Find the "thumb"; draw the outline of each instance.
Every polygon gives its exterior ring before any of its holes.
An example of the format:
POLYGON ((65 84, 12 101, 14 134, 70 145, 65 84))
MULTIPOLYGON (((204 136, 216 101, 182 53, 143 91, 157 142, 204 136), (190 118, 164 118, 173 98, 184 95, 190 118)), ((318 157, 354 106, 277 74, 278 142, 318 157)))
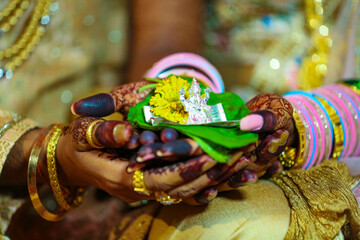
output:
POLYGON ((71 110, 74 115, 94 117, 101 117, 109 115, 115 112, 120 112, 126 117, 128 113, 130 107, 134 106, 145 98, 152 89, 147 89, 143 91, 139 92, 139 89, 151 83, 146 81, 140 81, 119 86, 115 88, 109 93, 102 93, 85 98, 80 100, 76 102, 72 105, 71 110))

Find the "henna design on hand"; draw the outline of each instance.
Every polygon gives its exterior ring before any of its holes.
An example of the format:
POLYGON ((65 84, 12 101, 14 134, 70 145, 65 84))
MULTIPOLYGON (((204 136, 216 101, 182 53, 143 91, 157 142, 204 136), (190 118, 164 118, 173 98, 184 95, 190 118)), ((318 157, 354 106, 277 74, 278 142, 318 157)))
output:
POLYGON ((246 104, 249 109, 254 112, 261 110, 265 110, 269 111, 273 113, 276 119, 276 125, 272 128, 275 130, 282 128, 287 130, 292 124, 292 117, 293 109, 290 103, 285 99, 281 96, 274 93, 266 93, 258 95, 252 99, 246 104))
POLYGON ((119 86, 114 89, 110 92, 110 94, 113 98, 115 102, 115 111, 117 111, 125 115, 124 116, 125 118, 128 114, 129 108, 134 106, 141 101, 150 93, 151 89, 148 89, 141 92, 138 92, 139 88, 149 84, 151 82, 143 81, 138 81, 140 82, 135 82, 119 86))

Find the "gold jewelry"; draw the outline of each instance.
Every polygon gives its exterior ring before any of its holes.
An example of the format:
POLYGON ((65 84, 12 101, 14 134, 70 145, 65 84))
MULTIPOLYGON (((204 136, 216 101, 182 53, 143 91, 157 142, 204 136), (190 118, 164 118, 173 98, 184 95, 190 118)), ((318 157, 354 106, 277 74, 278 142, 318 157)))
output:
POLYGON ((87 189, 83 187, 72 187, 69 189, 63 186, 61 186, 57 175, 56 164, 56 157, 55 159, 56 151, 56 147, 60 136, 63 131, 64 126, 60 127, 58 124, 53 127, 53 132, 49 135, 51 135, 50 139, 48 143, 46 155, 47 155, 47 161, 49 178, 51 187, 55 198, 58 203, 63 209, 68 210, 77 207, 81 204, 84 195, 87 189))
POLYGON ((181 202, 183 200, 181 199, 174 199, 172 198, 164 192, 155 192, 156 201, 164 205, 168 205, 177 204, 181 202))
POLYGON ((290 168, 295 164, 296 152, 297 151, 296 148, 288 147, 287 146, 281 154, 280 153, 279 160, 284 167, 286 168, 290 168))
POLYGON ((327 101, 319 97, 315 96, 318 99, 325 109, 330 118, 331 123, 333 127, 334 137, 334 141, 331 158, 337 158, 335 159, 339 158, 343 150, 343 146, 344 138, 343 131, 340 119, 335 110, 327 101))
POLYGON ((48 133, 47 137, 45 134, 41 133, 37 138, 33 146, 29 159, 27 179, 28 183, 28 189, 30 198, 35 210, 37 211, 40 216, 46 220, 51 221, 58 221, 64 217, 67 212, 66 210, 61 208, 54 213, 47 211, 41 202, 38 193, 36 180, 37 164, 42 147, 43 144, 49 140, 50 136, 48 133))
POLYGON ((19 115, 14 113, 13 115, 12 113, 12 119, 4 124, 1 128, 0 131, 0 137, 1 137, 5 134, 7 130, 11 128, 17 123, 23 119, 23 117, 19 115))
POLYGON ((146 188, 144 180, 144 172, 139 169, 137 169, 134 174, 133 177, 133 181, 132 183, 134 191, 140 194, 149 196, 152 193, 146 188))
POLYGON ((307 23, 308 27, 311 32, 311 38, 312 47, 309 52, 309 55, 303 59, 303 62, 300 71, 298 79, 299 79, 299 85, 302 90, 308 90, 313 89, 322 85, 324 76, 327 72, 328 64, 328 58, 329 50, 332 45, 332 40, 329 35, 329 29, 324 23, 324 9, 322 0, 305 0, 305 7, 306 11, 307 23))
MULTIPOLYGON (((0 73, 0 78, 4 76, 9 79, 12 75, 15 68, 20 66, 26 59, 28 59, 31 53, 39 42, 45 31, 45 27, 50 21, 48 14, 52 0, 37 0, 29 20, 22 34, 17 38, 16 42, 6 49, 0 51, 0 61, 6 66, 1 66, 0 73)), ((30 4, 28 0, 18 1, 20 0, 12 0, 0 13, 0 30, 6 33, 10 31, 13 26, 17 24, 18 20, 24 13, 30 4)))
POLYGON ((293 111, 293 118, 298 135, 298 144, 297 148, 296 157, 294 161, 293 167, 295 168, 299 168, 303 165, 304 161, 305 143, 305 127, 295 109, 293 111))
POLYGON ((105 121, 103 120, 97 120, 92 122, 91 122, 87 128, 86 133, 86 137, 87 141, 91 147, 92 146, 94 148, 100 149, 104 147, 98 145, 94 143, 92 136, 94 126, 98 123, 105 121))
POLYGON ((66 201, 62 192, 62 189, 59 182, 57 174, 56 165, 55 155, 56 153, 56 146, 58 142, 60 136, 63 131, 63 127, 60 127, 56 125, 53 127, 53 131, 50 134, 51 136, 47 146, 47 150, 46 154, 47 158, 47 164, 50 183, 54 196, 57 202, 60 206, 66 210, 70 210, 71 206, 66 201))

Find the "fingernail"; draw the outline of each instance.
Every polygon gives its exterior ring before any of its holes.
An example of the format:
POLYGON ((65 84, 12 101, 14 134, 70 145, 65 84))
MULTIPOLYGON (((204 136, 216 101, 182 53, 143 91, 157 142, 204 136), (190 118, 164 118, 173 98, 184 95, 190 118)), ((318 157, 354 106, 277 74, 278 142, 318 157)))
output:
POLYGON ((175 140, 164 144, 159 151, 157 151, 158 156, 165 156, 178 155, 182 156, 190 154, 192 149, 191 145, 187 142, 183 140, 175 140))
POLYGON ((132 173, 136 171, 137 169, 141 169, 141 168, 145 167, 145 164, 129 163, 127 169, 126 167, 126 172, 128 173, 132 173))
POLYGON ((112 114, 115 110, 114 100, 113 99, 109 94, 105 93, 101 93, 87 98, 85 98, 74 103, 71 108, 72 113, 76 115, 85 116, 95 116, 99 117, 106 116, 112 114))
POLYGON ((133 133, 133 129, 132 128, 129 124, 125 124, 121 123, 121 124, 116 125, 113 130, 113 132, 114 140, 118 143, 124 144, 128 142, 131 137, 132 133, 133 133))
POLYGON ((165 155, 161 152, 163 151, 158 150, 156 153, 156 154, 158 157, 162 157, 165 155))
POLYGON ((282 166, 280 162, 279 161, 275 161, 277 162, 273 162, 275 163, 267 169, 267 175, 272 176, 282 171, 282 166))
POLYGON ((144 155, 140 157, 140 156, 136 158, 136 161, 140 163, 143 162, 154 159, 156 157, 155 154, 150 153, 145 155, 144 155))
POLYGON ((245 170, 236 173, 232 176, 230 177, 228 181, 228 185, 233 188, 235 188, 246 185, 246 184, 255 182, 258 178, 256 172, 253 172, 255 171, 245 169, 245 170))
POLYGON ((244 170, 244 174, 243 172, 244 178, 244 182, 248 183, 252 183, 257 181, 258 178, 257 173, 251 170, 244 170))
POLYGON ((242 156, 238 161, 235 166, 234 169, 235 172, 237 172, 249 165, 250 161, 250 159, 245 156, 242 156))
POLYGON ((240 124, 240 129, 244 131, 254 131, 259 130, 262 128, 264 121, 262 116, 257 114, 250 114, 241 119, 240 124))
POLYGON ((133 133, 131 137, 127 144, 128 149, 132 150, 133 149, 137 148, 139 145, 139 135, 137 133, 133 133))
POLYGON ((209 203, 211 201, 216 197, 218 193, 217 189, 212 187, 212 188, 205 190, 195 195, 194 196, 195 201, 200 204, 204 205, 209 203))

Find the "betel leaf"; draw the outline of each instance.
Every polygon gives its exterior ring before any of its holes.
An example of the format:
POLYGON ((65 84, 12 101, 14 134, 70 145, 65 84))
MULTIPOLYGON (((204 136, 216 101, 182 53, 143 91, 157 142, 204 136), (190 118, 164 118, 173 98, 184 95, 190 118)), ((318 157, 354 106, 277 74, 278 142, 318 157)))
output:
MULTIPOLYGON (((139 128, 153 130, 160 130, 167 127, 173 128, 197 141, 201 148, 212 157, 219 162, 226 162, 232 149, 240 148, 256 141, 258 137, 258 134, 240 131, 238 125, 231 128, 226 128, 210 126, 178 125, 174 125, 163 123, 153 127, 151 124, 145 122, 143 111, 143 107, 149 105, 149 101, 153 93, 152 91, 144 100, 129 110, 128 120, 135 128, 139 128)), ((223 106, 228 121, 229 120, 239 120, 250 112, 250 110, 246 108, 245 104, 239 96, 232 93, 227 92, 219 94, 215 93, 210 93, 210 97, 208 101, 208 105, 213 105, 221 102, 223 106)))

